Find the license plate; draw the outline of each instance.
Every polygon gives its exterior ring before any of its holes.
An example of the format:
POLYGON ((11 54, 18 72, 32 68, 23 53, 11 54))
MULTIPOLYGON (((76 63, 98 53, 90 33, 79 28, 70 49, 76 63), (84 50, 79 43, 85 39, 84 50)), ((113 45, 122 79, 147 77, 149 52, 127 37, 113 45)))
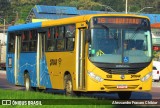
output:
POLYGON ((129 87, 126 85, 117 85, 117 88, 120 89, 127 89, 129 87))

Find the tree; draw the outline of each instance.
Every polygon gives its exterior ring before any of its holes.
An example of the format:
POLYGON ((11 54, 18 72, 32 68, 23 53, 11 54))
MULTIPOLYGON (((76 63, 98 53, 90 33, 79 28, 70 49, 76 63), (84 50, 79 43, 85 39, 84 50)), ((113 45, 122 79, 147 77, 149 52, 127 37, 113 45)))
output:
POLYGON ((0 0, 0 10, 1 8, 0 14, 1 16, 6 17, 6 16, 9 12, 11 4, 10 4, 9 0, 0 0))
POLYGON ((63 6, 68 6, 77 7, 77 9, 84 10, 101 10, 102 6, 102 4, 98 2, 95 2, 91 0, 66 0, 65 2, 57 4, 63 6))
MULTIPOLYGON (((104 10, 111 11, 111 9, 112 9, 118 12, 124 12, 125 10, 125 1, 127 0, 0 0, 0 9, 1 9, 0 13, 0 17, 2 17, 6 19, 9 23, 16 20, 18 15, 18 19, 20 23, 24 21, 32 8, 36 5, 49 5, 66 6, 70 6, 77 7, 77 9, 86 10, 99 10, 106 11, 104 10), (17 12, 18 14, 16 14, 17 12)), ((140 10, 145 7, 155 7, 151 9, 144 9, 143 12, 155 13, 159 13, 160 9, 160 0, 128 0, 128 11, 131 12, 136 12, 140 10)))
MULTIPOLYGON (((10 14, 12 9, 11 10, 11 5, 9 1, 10 0, 0 0, 0 10, 1 8, 0 13, 0 18, 2 19, 6 19, 6 23, 7 22, 9 21, 7 20, 10 14)), ((0 23, 2 24, 5 22, 2 20, 0 20, 0 23)))

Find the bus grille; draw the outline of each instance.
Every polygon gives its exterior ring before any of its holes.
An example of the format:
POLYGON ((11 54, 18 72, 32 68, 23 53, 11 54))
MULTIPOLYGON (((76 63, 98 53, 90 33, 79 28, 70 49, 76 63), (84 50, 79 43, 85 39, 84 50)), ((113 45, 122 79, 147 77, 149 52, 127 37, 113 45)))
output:
MULTIPOLYGON (((105 85, 104 84, 105 88, 110 89, 115 89, 113 90, 118 89, 116 85, 105 85)), ((139 86, 137 85, 129 85, 128 84, 127 89, 135 89, 139 86)))
POLYGON ((141 71, 143 68, 129 68, 125 69, 127 68, 123 69, 122 68, 120 69, 117 68, 117 69, 103 68, 101 67, 102 70, 110 74, 123 74, 121 73, 126 74, 135 74, 141 71))

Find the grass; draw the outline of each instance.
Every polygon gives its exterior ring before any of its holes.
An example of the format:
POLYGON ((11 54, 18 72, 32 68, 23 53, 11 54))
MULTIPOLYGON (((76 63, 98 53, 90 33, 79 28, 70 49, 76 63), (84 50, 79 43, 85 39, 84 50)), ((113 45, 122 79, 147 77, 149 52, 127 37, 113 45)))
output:
MULTIPOLYGON (((91 99, 92 98, 82 97, 71 97, 67 96, 67 97, 64 95, 57 95, 50 93, 34 92, 19 91, 13 90, 6 90, 0 89, 0 99, 13 99, 17 100, 15 99, 20 99, 20 101, 22 101, 26 99, 36 100, 37 99, 43 100, 43 98, 46 104, 47 102, 47 105, 38 106, 38 108, 63 108, 61 107, 66 108, 82 108, 80 107, 87 108, 112 108, 112 105, 95 105, 94 106, 93 101, 92 102, 90 101, 93 100, 93 98, 91 99), (75 104, 73 103, 79 101, 81 101, 80 104, 76 105, 73 105, 75 104), (56 102, 55 105, 50 105, 48 104, 53 104, 53 102, 56 102), (91 102, 91 103, 92 104, 88 104, 87 102, 91 102), (69 105, 66 105, 66 103, 67 103, 69 105), (86 106, 85 103, 87 103, 86 106), (62 106, 61 104, 62 101, 62 106), (69 103, 66 102, 71 102, 69 103), (76 101, 74 100, 78 100, 76 101)), ((20 108, 23 106, 18 105, 19 106, 15 105, 13 107, 13 105, 11 106, 0 106, 2 108, 7 108, 5 107, 9 108, 11 107, 16 108, 20 108)), ((24 106, 22 107, 25 108, 31 108, 36 106, 24 106)), ((96 99, 95 102, 97 101, 96 99)), ((42 102, 43 104, 43 101, 42 102)))
POLYGON ((8 99, 61 99, 66 98, 70 98, 72 97, 67 97, 64 95, 56 95, 49 93, 36 92, 28 91, 24 91, 10 90, 4 90, 0 89, 0 92, 4 94, 1 94, 0 99, 5 99, 3 98, 8 99))
MULTIPOLYGON (((0 89, 0 101, 6 99, 18 99, 22 101, 26 99, 29 99, 34 100, 39 99, 43 100, 44 99, 47 104, 47 105, 37 106, 26 106, 28 105, 23 106, 19 105, 5 106, 0 105, 0 108, 32 108, 36 108, 34 107, 41 108, 138 108, 136 107, 144 108, 144 106, 143 107, 131 105, 130 106, 120 105, 110 105, 108 104, 104 105, 104 102, 113 102, 110 100, 99 100, 91 98, 83 97, 67 97, 64 95, 57 95, 50 93, 33 92, 20 91, 12 90, 6 90, 0 89), (76 105, 76 104, 74 105, 75 100, 81 101, 81 104, 76 105), (98 101, 103 104, 101 105, 95 105, 93 102, 97 103, 96 102, 98 101), (72 103, 67 105, 63 103, 68 103, 66 102, 70 102, 72 103), (91 102, 91 104, 87 104, 90 102, 91 102), (57 102, 54 104, 52 103, 57 102), (51 105, 48 104, 53 104, 51 105)), ((150 108, 155 108, 155 106, 151 107, 152 106, 145 106, 145 107, 150 108)))

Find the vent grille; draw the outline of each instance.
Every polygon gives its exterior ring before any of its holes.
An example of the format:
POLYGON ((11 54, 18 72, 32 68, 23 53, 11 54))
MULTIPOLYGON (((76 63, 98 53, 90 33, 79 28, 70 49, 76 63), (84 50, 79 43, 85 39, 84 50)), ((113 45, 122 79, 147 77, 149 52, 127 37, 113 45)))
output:
POLYGON ((144 68, 122 68, 124 69, 120 68, 121 69, 117 68, 115 69, 107 68, 103 68, 101 67, 99 68, 106 72, 110 74, 123 74, 121 73, 126 74, 135 74, 142 70, 144 68))

